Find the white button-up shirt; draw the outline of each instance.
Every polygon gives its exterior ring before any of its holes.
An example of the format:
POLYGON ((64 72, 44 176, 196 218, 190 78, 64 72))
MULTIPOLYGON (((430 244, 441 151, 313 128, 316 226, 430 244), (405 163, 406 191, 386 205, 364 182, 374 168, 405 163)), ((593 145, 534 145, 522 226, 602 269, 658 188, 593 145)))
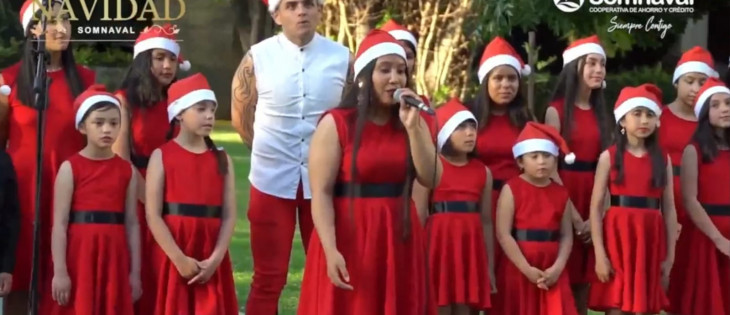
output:
POLYGON ((323 112, 338 105, 346 80, 348 70, 350 54, 348 49, 342 45, 316 34, 311 42, 301 48, 288 40, 282 33, 263 41, 251 47, 258 96, 253 127, 254 133, 249 181, 255 188, 264 193, 286 199, 295 199, 300 181, 302 185, 304 198, 311 199, 308 174, 308 157, 310 140, 319 119, 323 112))

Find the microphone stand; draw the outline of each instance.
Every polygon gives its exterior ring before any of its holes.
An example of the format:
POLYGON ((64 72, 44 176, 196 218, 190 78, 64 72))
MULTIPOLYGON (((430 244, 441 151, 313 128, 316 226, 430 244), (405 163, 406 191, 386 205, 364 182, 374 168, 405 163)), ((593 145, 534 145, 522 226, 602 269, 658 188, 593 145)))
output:
MULTIPOLYGON (((36 55, 36 73, 33 86, 34 98, 34 106, 37 112, 36 162, 35 177, 35 194, 34 213, 33 236, 33 245, 30 288, 28 303, 28 309, 29 315, 38 315, 39 296, 38 291, 39 279, 38 275, 41 264, 41 255, 40 251, 41 235, 40 230, 42 222, 41 220, 42 182, 43 178, 42 174, 44 134, 45 130, 45 113, 48 102, 48 92, 50 84, 50 80, 47 76, 47 63, 50 59, 46 49, 46 42, 47 14, 43 13, 39 21, 42 31, 36 42, 36 46, 34 52, 36 55)), ((42 0, 42 7, 49 8, 48 4, 49 0, 42 0)))

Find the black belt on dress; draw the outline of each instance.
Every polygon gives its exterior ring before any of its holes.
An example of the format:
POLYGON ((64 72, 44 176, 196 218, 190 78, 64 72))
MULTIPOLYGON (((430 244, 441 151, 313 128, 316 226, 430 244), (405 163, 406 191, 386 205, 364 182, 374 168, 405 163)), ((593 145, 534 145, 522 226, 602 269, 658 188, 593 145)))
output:
POLYGON ((709 216, 730 216, 730 205, 724 204, 702 204, 703 207, 708 215, 709 216))
POLYGON ((442 201, 433 203, 432 209, 433 213, 479 213, 479 205, 477 202, 469 201, 442 201))
POLYGON ((76 224, 125 224, 125 216, 123 212, 116 212, 97 210, 74 210, 69 213, 69 223, 76 224))
POLYGON ((493 183, 492 188, 494 190, 501 190, 505 183, 505 181, 497 179, 493 179, 493 183))
POLYGON ((610 202, 611 206, 621 207, 640 208, 655 210, 659 210, 661 203, 661 199, 657 198, 643 197, 633 196, 615 195, 611 195, 610 202))
POLYGON ((146 169, 148 165, 150 157, 151 156, 146 156, 133 154, 129 156, 132 164, 139 169, 146 169))
POLYGON ((360 198, 393 198, 402 196, 404 185, 403 183, 379 183, 377 184, 340 182, 335 184, 333 194, 334 197, 348 197, 348 193, 352 187, 355 194, 351 197, 360 198))
POLYGON ((203 205, 193 204, 171 203, 166 202, 163 204, 162 215, 172 215, 193 217, 204 218, 220 218, 222 213, 222 206, 203 205))
POLYGON ((674 176, 680 176, 681 167, 679 166, 672 166, 673 177, 674 176))
POLYGON ((560 237, 560 230, 551 230, 529 229, 512 229, 511 235, 515 238, 516 241, 521 241, 544 242, 554 242, 559 241, 560 237))
POLYGON ((582 161, 576 161, 572 164, 568 164, 563 161, 560 161, 559 169, 564 170, 572 171, 587 172, 595 172, 598 164, 596 161, 592 162, 582 161))

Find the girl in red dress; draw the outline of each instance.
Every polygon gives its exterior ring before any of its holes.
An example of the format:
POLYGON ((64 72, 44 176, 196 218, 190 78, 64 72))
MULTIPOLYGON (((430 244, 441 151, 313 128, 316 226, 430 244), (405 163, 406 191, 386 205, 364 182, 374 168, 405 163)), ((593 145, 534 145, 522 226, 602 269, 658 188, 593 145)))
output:
MULTIPOLYGON (((521 58, 510 44, 501 37, 495 37, 486 47, 482 56, 478 73, 480 88, 476 98, 472 103, 470 109, 477 119, 479 127, 476 148, 477 158, 483 162, 490 170, 493 176, 492 195, 492 222, 496 215, 496 204, 501 188, 507 180, 519 175, 520 171, 512 155, 511 149, 523 127, 534 118, 527 105, 522 92, 521 78, 530 74, 530 67, 523 62, 521 58)), ((499 264, 501 253, 500 246, 495 246, 494 252, 495 262, 499 264)))
POLYGON ((675 69, 673 79, 677 92, 677 98, 671 103, 665 106, 660 117, 659 139, 660 145, 669 155, 673 164, 673 183, 675 206, 677 210, 677 217, 679 225, 683 228, 683 232, 679 234, 676 246, 676 257, 670 277, 670 284, 668 294, 671 306, 666 310, 674 312, 693 306, 683 304, 691 299, 694 293, 686 289, 686 281, 691 281, 687 269, 688 264, 691 259, 689 253, 694 246, 690 237, 693 233, 694 225, 685 210, 680 182, 680 166, 684 150, 690 142, 697 125, 697 119, 693 110, 695 100, 699 90, 708 78, 717 77, 718 73, 714 69, 714 62, 710 53, 705 49, 696 46, 683 54, 675 69))
MULTIPOLYGON (((298 314, 327 315, 341 314, 358 315, 419 315, 436 310, 427 307, 425 247, 423 230, 411 197, 411 185, 415 177, 423 187, 432 188, 439 184, 443 164, 437 158, 429 124, 419 110, 402 102, 398 106, 392 95, 396 89, 405 88, 409 83, 404 50, 393 37, 384 31, 375 30, 368 34, 359 47, 354 65, 355 83, 347 88, 341 106, 324 114, 312 138, 309 161, 313 217, 316 230, 310 241, 299 303, 298 314)), ((417 97, 411 90, 404 89, 403 95, 417 97)))
POLYGON ((681 184, 688 217, 695 226, 688 238, 691 246, 686 254, 692 258, 687 260, 686 275, 682 284, 685 294, 681 296, 682 301, 671 301, 681 307, 671 311, 680 314, 699 314, 730 315, 730 280, 730 204, 730 128, 730 90, 719 79, 709 78, 698 93, 695 103, 694 111, 698 120, 698 126, 692 138, 692 142, 683 152, 681 167, 681 184))
POLYGON ((468 315, 491 307, 491 293, 495 288, 494 284, 493 239, 491 215, 491 172, 478 160, 472 157, 476 141, 476 119, 470 111, 456 99, 452 100, 437 109, 437 119, 445 124, 439 131, 437 144, 441 153, 440 158, 444 170, 438 187, 432 192, 418 183, 414 183, 413 197, 421 217, 428 217, 426 224, 429 285, 432 289, 440 314, 453 314, 468 315))
MULTIPOLYGON (((167 109, 167 90, 176 77, 178 65, 183 71, 189 69, 189 62, 182 60, 175 33, 171 25, 155 25, 141 32, 134 46, 134 59, 121 84, 121 88, 116 94, 122 105, 122 117, 120 135, 112 148, 119 156, 130 161, 137 170, 138 203, 137 208, 141 230, 142 266, 148 266, 150 249, 155 244, 145 221, 144 196, 145 177, 148 160, 152 152, 170 139, 167 135, 168 131, 167 109)), ((154 303, 156 290, 154 286, 155 281, 149 275, 150 268, 142 268, 142 277, 144 292, 140 303, 136 304, 136 313, 140 314, 154 303)))
MULTIPOLYGON (((21 22, 26 36, 21 61, 0 72, 0 90, 11 91, 7 97, 0 95, 0 147, 6 147, 16 169, 18 181, 18 196, 21 210, 20 225, 12 292, 5 302, 7 312, 26 313, 27 294, 30 284, 33 242, 33 225, 35 213, 35 188, 37 111, 34 107, 33 81, 36 69, 36 56, 33 52, 36 38, 44 31, 37 22, 42 12, 37 6, 40 1, 26 0, 21 10, 21 22)), ((70 42, 71 26, 68 13, 62 10, 62 1, 53 0, 46 30, 46 48, 50 56, 46 74, 51 80, 48 92, 49 97, 45 114, 45 129, 41 181, 40 228, 38 278, 40 297, 50 299, 50 286, 52 271, 50 238, 52 221, 51 204, 54 178, 62 162, 84 148, 84 140, 71 123, 74 117, 73 102, 76 97, 95 81, 94 72, 75 63, 70 42)))
POLYGON ((589 307, 595 310, 606 311, 608 315, 631 313, 659 313, 668 303, 665 292, 673 262, 677 227, 673 196, 671 160, 659 146, 656 131, 661 110, 661 91, 655 85, 646 84, 636 87, 625 87, 620 93, 614 111, 616 122, 616 144, 601 153, 596 171, 590 210, 591 230, 596 262, 595 270, 598 281, 592 283, 589 298, 589 307))
POLYGON ((156 282, 155 303, 145 313, 156 315, 229 315, 238 313, 238 305, 233 279, 233 272, 228 251, 236 220, 236 204, 233 169, 230 157, 221 149, 217 148, 209 136, 215 121, 216 98, 203 74, 195 74, 170 85, 169 93, 168 120, 180 124, 180 132, 174 139, 166 143, 152 153, 147 171, 146 194, 146 213, 148 225, 157 245, 152 248, 150 274, 156 282))
POLYGON ((74 106, 76 110, 74 125, 87 139, 86 147, 63 163, 56 177, 54 193, 54 218, 52 232, 52 250, 54 273, 52 281, 52 296, 54 303, 48 307, 50 314, 133 314, 132 303, 141 296, 140 271, 139 225, 136 216, 136 189, 133 168, 130 163, 116 155, 110 148, 119 132, 120 114, 120 102, 111 94, 106 92, 103 86, 95 85, 77 97, 74 106))
POLYGON ((603 89, 606 70, 606 56, 598 37, 594 35, 573 42, 563 53, 563 68, 552 96, 552 101, 545 114, 545 123, 556 128, 566 140, 571 148, 575 149, 576 159, 575 164, 559 163, 557 176, 554 176, 555 181, 563 185, 568 189, 571 201, 574 207, 571 211, 573 226, 576 236, 568 263, 567 268, 579 314, 587 314, 588 275, 593 273, 592 252, 590 245, 590 234, 589 209, 595 170, 600 153, 610 144, 612 121, 604 102, 603 89))
POLYGON ((529 122, 520 134, 512 150, 514 157, 522 170, 522 174, 509 180, 500 194, 497 213, 497 237, 504 251, 503 261, 497 268, 499 293, 494 309, 497 314, 524 315, 573 315, 577 314, 568 276, 564 271, 572 245, 571 207, 568 190, 561 185, 554 182, 551 177, 557 166, 556 159, 561 151, 566 154, 565 161, 570 164, 574 162, 575 155, 569 152, 566 142, 553 127, 539 123, 529 122))

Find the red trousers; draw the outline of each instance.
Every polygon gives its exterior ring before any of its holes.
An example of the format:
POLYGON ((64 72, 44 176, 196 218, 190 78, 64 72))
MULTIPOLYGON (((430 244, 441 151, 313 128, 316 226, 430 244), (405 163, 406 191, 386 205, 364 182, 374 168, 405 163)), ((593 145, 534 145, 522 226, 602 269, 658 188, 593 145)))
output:
POLYGON ((251 184, 248 211, 247 215, 250 223, 250 235, 254 272, 251 287, 246 305, 246 313, 260 315, 277 315, 279 297, 286 283, 293 240, 298 215, 300 232, 305 253, 314 227, 311 215, 311 200, 303 198, 302 186, 300 183, 296 199, 285 199, 262 193, 251 184))

